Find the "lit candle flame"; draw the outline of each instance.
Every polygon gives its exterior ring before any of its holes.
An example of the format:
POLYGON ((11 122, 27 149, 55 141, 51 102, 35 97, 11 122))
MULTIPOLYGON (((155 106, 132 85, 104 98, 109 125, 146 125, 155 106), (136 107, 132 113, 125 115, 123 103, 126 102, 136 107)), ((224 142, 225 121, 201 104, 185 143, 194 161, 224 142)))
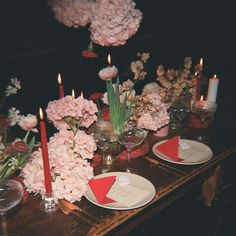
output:
POLYGON ((201 58, 200 61, 200 65, 202 68, 203 64, 203 58, 201 58))
POLYGON ((75 92, 73 88, 72 91, 72 97, 75 98, 75 92))
POLYGON ((83 98, 83 93, 82 91, 80 97, 83 98))
POLYGON ((108 64, 111 65, 111 57, 109 53, 108 56, 108 64))
POLYGON ((39 108, 39 112, 40 118, 41 120, 45 119, 43 117, 43 112, 41 108, 39 108))
POLYGON ((62 81, 60 73, 58 75, 58 84, 61 85, 62 83, 62 81))
POLYGON ((197 76, 198 73, 196 71, 194 75, 197 76))
POLYGON ((215 80, 217 77, 216 73, 214 76, 215 80))
POLYGON ((200 101, 203 101, 203 95, 201 95, 200 101))

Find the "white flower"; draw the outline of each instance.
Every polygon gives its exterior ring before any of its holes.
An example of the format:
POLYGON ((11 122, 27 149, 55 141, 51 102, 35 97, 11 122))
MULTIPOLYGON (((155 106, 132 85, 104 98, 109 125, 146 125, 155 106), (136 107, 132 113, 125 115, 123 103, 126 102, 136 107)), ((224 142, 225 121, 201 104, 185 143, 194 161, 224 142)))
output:
POLYGON ((16 78, 12 78, 11 77, 10 82, 6 89, 5 93, 7 97, 8 97, 14 94, 17 94, 17 91, 21 89, 21 85, 19 80, 16 78))
POLYGON ((17 123, 18 123, 21 117, 20 113, 19 109, 18 111, 15 107, 11 107, 13 108, 9 109, 8 113, 8 117, 10 120, 10 125, 13 126, 17 123))
POLYGON ((15 77, 16 78, 11 78, 10 80, 13 86, 15 86, 19 91, 21 88, 21 84, 19 80, 15 77))

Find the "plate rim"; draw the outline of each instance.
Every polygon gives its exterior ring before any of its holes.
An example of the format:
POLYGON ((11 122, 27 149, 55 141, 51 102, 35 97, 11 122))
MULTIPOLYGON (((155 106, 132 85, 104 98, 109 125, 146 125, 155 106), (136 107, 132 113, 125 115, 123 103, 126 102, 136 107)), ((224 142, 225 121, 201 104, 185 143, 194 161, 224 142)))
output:
POLYGON ((213 152, 210 147, 205 144, 194 140, 186 139, 179 139, 188 142, 196 143, 201 145, 208 149, 209 153, 209 157, 201 161, 193 162, 181 162, 175 161, 171 159, 163 157, 164 154, 161 155, 163 156, 158 155, 157 151, 155 149, 156 147, 165 142, 169 140, 170 139, 164 139, 166 140, 162 140, 154 144, 152 148, 152 152, 159 158, 165 161, 176 164, 181 165, 197 165, 202 164, 210 160, 213 156, 213 152))
MULTIPOLYGON (((130 210, 138 208, 143 206, 146 205, 153 200, 156 194, 156 189, 152 182, 144 177, 143 176, 131 173, 124 172, 118 171, 114 171, 116 172, 110 172, 99 174, 93 177, 95 178, 104 177, 108 176, 113 175, 117 176, 118 174, 133 175, 137 176, 144 179, 144 180, 148 182, 153 189, 154 190, 150 192, 151 194, 149 198, 144 202, 140 204, 135 204, 134 206, 128 207, 121 207, 111 206, 108 204, 101 204, 96 201, 95 201, 88 197, 88 195, 87 190, 84 196, 87 200, 94 204, 98 206, 106 209, 119 210, 130 210)), ((89 187, 88 184, 87 186, 89 187)))

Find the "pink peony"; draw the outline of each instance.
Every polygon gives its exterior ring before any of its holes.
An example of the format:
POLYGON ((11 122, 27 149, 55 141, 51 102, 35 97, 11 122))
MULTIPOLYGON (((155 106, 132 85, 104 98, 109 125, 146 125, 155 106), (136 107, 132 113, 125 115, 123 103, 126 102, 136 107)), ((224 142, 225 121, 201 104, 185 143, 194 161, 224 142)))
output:
POLYGON ((92 41, 103 46, 115 46, 124 45, 128 39, 136 33, 140 25, 142 18, 142 14, 139 10, 135 9, 135 3, 131 0, 97 0, 93 6, 93 16, 90 27, 91 35, 90 37, 92 41))

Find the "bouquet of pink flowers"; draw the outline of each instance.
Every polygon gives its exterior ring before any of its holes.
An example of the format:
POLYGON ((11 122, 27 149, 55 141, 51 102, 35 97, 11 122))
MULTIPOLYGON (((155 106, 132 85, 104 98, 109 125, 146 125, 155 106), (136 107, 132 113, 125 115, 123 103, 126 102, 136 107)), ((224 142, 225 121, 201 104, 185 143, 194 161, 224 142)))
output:
MULTIPOLYGON (((48 147, 49 158, 51 170, 52 186, 55 200, 64 198, 71 202, 78 201, 84 195, 88 181, 93 177, 93 169, 88 161, 88 160, 93 158, 94 153, 97 147, 93 135, 88 134, 80 128, 87 128, 93 124, 97 119, 97 106, 93 102, 81 97, 77 98, 71 96, 67 96, 57 100, 49 102, 46 112, 49 119, 59 131, 49 140, 48 147)), ((27 191, 45 195, 43 165, 41 149, 40 148, 32 154, 32 158, 23 169, 22 174, 27 191)))

